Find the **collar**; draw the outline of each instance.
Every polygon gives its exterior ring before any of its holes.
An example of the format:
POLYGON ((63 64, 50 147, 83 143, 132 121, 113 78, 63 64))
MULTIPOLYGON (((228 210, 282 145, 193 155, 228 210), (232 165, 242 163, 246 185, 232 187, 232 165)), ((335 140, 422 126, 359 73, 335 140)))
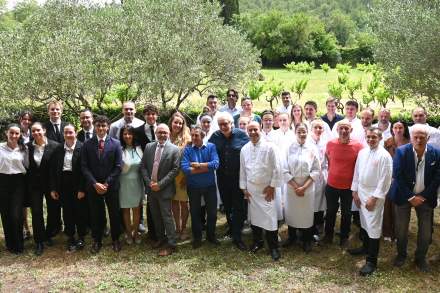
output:
POLYGON ((35 138, 32 142, 33 146, 38 147, 38 148, 45 147, 47 144, 47 139, 48 138, 44 137, 44 142, 42 146, 41 144, 41 146, 37 144, 35 138))
POLYGON ((161 145, 159 141, 157 141, 157 146, 160 146, 165 147, 169 140, 167 140, 162 144, 161 145))
POLYGON ((88 132, 93 134, 94 128, 94 127, 92 124, 91 127, 87 130, 83 128, 84 133, 87 133, 88 132))
POLYGON ((252 141, 250 141, 252 145, 252 146, 257 147, 258 147, 262 144, 262 140, 261 135, 257 143, 254 144, 252 141))
POLYGON ((19 150, 19 145, 17 145, 17 147, 13 149, 10 147, 9 146, 7 143, 8 142, 3 142, 5 143, 1 143, 0 146, 11 152, 19 150))
MULTIPOLYGON (((414 147, 412 147, 412 148, 414 155, 416 161, 418 161, 418 158, 417 153, 414 147)), ((425 157, 427 150, 427 146, 425 146, 425 149, 421 159, 422 162, 425 158, 425 157)))
POLYGON ((74 150, 76 146, 77 140, 76 138, 72 146, 70 148, 65 141, 64 145, 64 149, 70 151, 74 151, 74 150))
POLYGON ((192 144, 192 148, 202 149, 206 147, 207 147, 207 142, 203 142, 202 145, 203 146, 197 147, 193 142, 192 144))
POLYGON ((107 134, 102 138, 101 138, 98 136, 96 136, 99 143, 100 140, 102 140, 106 141, 107 135, 107 134))
POLYGON ((56 121, 49 120, 51 121, 49 122, 53 125, 58 124, 56 125, 61 125, 61 119, 60 118, 56 121))

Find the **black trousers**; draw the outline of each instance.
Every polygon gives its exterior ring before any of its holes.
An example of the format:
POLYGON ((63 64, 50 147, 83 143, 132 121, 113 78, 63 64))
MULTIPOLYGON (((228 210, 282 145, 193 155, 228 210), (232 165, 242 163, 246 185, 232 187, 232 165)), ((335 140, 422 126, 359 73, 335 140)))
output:
POLYGON ((31 206, 32 222, 33 236, 35 243, 40 243, 45 241, 51 238, 52 234, 49 229, 49 221, 54 221, 53 213, 54 211, 52 202, 54 201, 51 197, 49 191, 45 191, 39 188, 33 188, 29 191, 31 199, 31 206), (44 217, 43 198, 46 197, 47 215, 47 226, 45 226, 44 217))
POLYGON ((325 226, 325 235, 333 237, 335 224, 336 220, 336 216, 339 208, 339 201, 341 206, 341 239, 348 239, 350 231, 351 221, 352 192, 350 189, 337 189, 327 185, 325 191, 326 198, 327 202, 327 208, 325 226))
POLYGON ((323 224, 324 224, 324 211, 319 211, 314 213, 314 220, 313 231, 313 235, 319 235, 319 226, 323 224))
POLYGON ((314 227, 313 226, 309 228, 296 228, 289 226, 288 227, 288 233, 289 239, 294 240, 296 239, 296 236, 297 230, 301 231, 302 235, 302 241, 305 242, 312 242, 313 232, 314 227))
POLYGON ((147 197, 146 212, 147 222, 148 234, 151 240, 157 240, 156 234, 154 220, 153 222, 153 217, 151 211, 151 206, 148 199, 148 195, 147 197))
POLYGON ((109 191, 103 195, 97 194, 93 187, 88 189, 87 197, 90 211, 91 226, 92 232, 92 237, 95 242, 102 242, 103 235, 105 227, 106 220, 105 207, 107 206, 108 213, 110 222, 111 236, 113 241, 118 240, 122 230, 121 227, 121 222, 118 191, 112 190, 109 191))
POLYGON ((6 246, 9 251, 19 253, 23 251, 23 203, 25 191, 25 176, 22 174, 9 175, 5 174, 0 174, 0 212, 5 238, 6 246))
POLYGON ((78 187, 74 185, 72 172, 62 172, 62 184, 60 198, 61 203, 63 210, 63 219, 65 227, 64 232, 69 238, 73 238, 76 232, 77 232, 79 238, 84 238, 86 232, 87 220, 87 215, 88 211, 86 198, 78 199, 77 194, 78 187))
POLYGON ((211 240, 215 239, 215 232, 217 216, 217 202, 216 185, 204 188, 192 188, 188 187, 187 191, 189 198, 191 218, 191 222, 193 238, 195 240, 202 240, 202 229, 201 214, 202 210, 201 205, 201 199, 203 196, 205 203, 205 207, 207 214, 207 239, 211 240))
POLYGON ((244 196, 242 192, 239 187, 239 180, 238 176, 230 176, 217 173, 218 185, 219 190, 220 194, 224 207, 228 225, 232 233, 232 237, 235 242, 241 241, 241 232, 245 218, 245 207, 244 196))
POLYGON ((253 235, 253 239, 254 243, 258 243, 262 244, 263 242, 263 229, 265 232, 266 240, 270 250, 278 248, 278 232, 277 230, 273 231, 264 230, 263 228, 257 226, 251 225, 251 227, 253 235))

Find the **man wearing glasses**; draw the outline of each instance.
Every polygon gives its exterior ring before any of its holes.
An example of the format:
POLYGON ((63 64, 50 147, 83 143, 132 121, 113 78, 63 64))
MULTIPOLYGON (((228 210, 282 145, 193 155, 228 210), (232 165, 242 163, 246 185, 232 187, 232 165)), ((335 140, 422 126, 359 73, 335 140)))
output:
POLYGON ((241 112, 242 110, 240 106, 237 106, 237 102, 239 98, 238 92, 237 91, 233 89, 229 89, 227 92, 227 104, 220 108, 219 112, 228 112, 233 117, 241 112))

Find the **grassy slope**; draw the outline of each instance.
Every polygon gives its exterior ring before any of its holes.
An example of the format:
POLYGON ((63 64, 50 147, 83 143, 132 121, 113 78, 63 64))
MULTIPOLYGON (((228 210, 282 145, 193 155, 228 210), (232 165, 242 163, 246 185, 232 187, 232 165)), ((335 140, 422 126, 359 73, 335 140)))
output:
MULTIPOLYGON (((124 247, 119 255, 113 254, 108 238, 100 255, 91 255, 88 251, 90 239, 86 250, 75 253, 65 253, 63 236, 57 236, 55 247, 49 248, 41 258, 32 255, 32 243, 28 242, 24 256, 12 256, 4 251, 0 252, 0 292, 17 291, 52 291, 111 291, 199 291, 236 291, 297 292, 301 291, 314 292, 337 292, 394 291, 431 292, 439 290, 440 282, 438 278, 440 271, 438 263, 432 265, 434 271, 429 274, 420 274, 409 260, 402 270, 390 266, 396 250, 390 243, 382 243, 379 264, 380 268, 378 273, 368 278, 359 278, 357 271, 364 261, 361 257, 355 258, 342 251, 336 244, 329 247, 315 247, 312 253, 306 256, 298 246, 282 252, 282 259, 277 263, 272 262, 269 255, 263 250, 256 255, 240 252, 233 248, 229 241, 222 241, 221 247, 217 249, 207 244, 197 251, 192 250, 189 242, 180 244, 178 252, 169 258, 159 258, 146 242, 139 246, 124 247)), ((437 225, 434 242, 430 249, 430 256, 439 253, 439 234, 437 225)), ((414 251, 415 235, 411 232, 409 255, 414 251)), ((223 216, 219 221, 219 234, 225 230, 222 226, 225 220, 223 216)), ((282 238, 286 237, 286 226, 282 230, 282 238)), ((244 240, 250 244, 250 236, 246 236, 244 240)), ((410 231, 415 231, 414 220, 410 231)), ((358 245, 357 241, 353 240, 351 245, 358 245)))

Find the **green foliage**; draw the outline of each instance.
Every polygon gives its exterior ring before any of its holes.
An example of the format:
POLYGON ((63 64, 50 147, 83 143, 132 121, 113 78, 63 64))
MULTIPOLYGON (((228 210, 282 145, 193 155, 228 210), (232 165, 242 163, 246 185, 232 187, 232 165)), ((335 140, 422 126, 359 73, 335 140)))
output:
POLYGON ((232 21, 234 16, 235 15, 239 14, 239 0, 220 0, 220 4, 222 5, 222 9, 220 14, 224 19, 224 23, 229 25, 232 21))
POLYGON ((362 89, 362 81, 361 79, 357 80, 354 80, 348 79, 345 84, 346 88, 347 91, 350 99, 354 100, 355 98, 355 92, 356 92, 362 89))
POLYGON ((349 74, 351 70, 351 66, 350 65, 346 63, 347 64, 337 64, 336 67, 337 71, 342 74, 349 74))
POLYGON ((66 111, 78 112, 81 107, 96 107, 103 110, 110 101, 129 99, 152 102, 167 107, 179 108, 189 96, 196 93, 201 94, 231 86, 238 88, 256 77, 260 66, 258 52, 237 30, 230 26, 224 26, 219 14, 220 8, 217 2, 190 0, 126 1, 123 5, 111 4, 104 6, 95 5, 91 0, 78 1, 74 0, 50 0, 25 19, 22 24, 0 35, 0 101, 7 99, 19 100, 23 99, 43 103, 54 98, 65 101, 66 111))
POLYGON ((275 100, 278 104, 278 98, 281 94, 284 88, 283 89, 283 84, 280 82, 275 82, 275 80, 273 79, 271 79, 265 83, 265 90, 270 92, 269 96, 266 96, 266 101, 269 102, 271 110, 272 109, 274 109, 273 107, 273 103, 275 100))
POLYGON ((300 100, 308 84, 309 80, 307 79, 302 79, 297 81, 292 85, 291 90, 297 94, 298 96, 298 100, 300 100))
POLYGON ((341 99, 344 91, 344 86, 338 83, 330 83, 328 87, 328 92, 330 95, 331 96, 336 98, 341 99))
POLYGON ((378 41, 375 46, 376 59, 382 66, 386 74, 386 82, 397 96, 406 97, 411 96, 416 103, 420 103, 434 112, 440 113, 440 62, 440 1, 392 0, 379 0, 373 8, 374 26, 378 41))
POLYGON ((320 65, 320 68, 326 73, 328 73, 329 69, 330 71, 330 66, 326 63, 324 63, 320 65))
POLYGON ((253 100, 259 100, 260 96, 261 97, 265 90, 265 84, 257 81, 253 81, 249 84, 248 89, 248 96, 253 100))
POLYGON ((310 62, 302 61, 304 62, 299 62, 297 63, 293 62, 286 64, 284 64, 284 67, 289 71, 297 72, 305 74, 311 74, 315 66, 315 64, 313 61, 309 63, 310 62))

